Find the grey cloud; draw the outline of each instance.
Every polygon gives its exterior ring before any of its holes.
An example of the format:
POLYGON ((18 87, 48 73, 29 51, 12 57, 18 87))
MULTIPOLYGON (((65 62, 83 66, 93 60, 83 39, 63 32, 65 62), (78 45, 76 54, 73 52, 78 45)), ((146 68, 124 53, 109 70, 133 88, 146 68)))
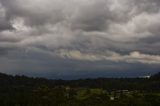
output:
POLYGON ((1 13, 0 20, 0 31, 6 30, 10 30, 13 29, 13 28, 10 22, 7 20, 5 10, 3 6, 2 6, 0 2, 0 15, 1 13))
POLYGON ((54 0, 54 5, 48 0, 45 2, 41 1, 37 1, 25 0, 24 1, 18 0, 12 1, 14 0, 1 0, 3 6, 5 7, 6 11, 7 18, 12 19, 17 17, 21 17, 24 18, 26 24, 29 25, 35 26, 43 25, 47 23, 52 22, 56 23, 63 18, 62 13, 61 15, 62 6, 59 6, 59 2, 57 2, 54 0), (48 8, 49 7, 51 8, 48 8))
POLYGON ((144 54, 137 51, 134 51, 130 53, 127 55, 122 55, 118 53, 111 51, 107 51, 103 53, 99 54, 85 53, 83 53, 77 50, 67 51, 69 50, 62 50, 58 51, 54 54, 58 55, 63 58, 67 58, 72 59, 86 61, 98 61, 107 60, 116 62, 123 61, 121 62, 137 63, 137 62, 149 64, 160 64, 160 56, 158 55, 154 55, 144 54))
POLYGON ((107 2, 108 1, 100 0, 100 2, 96 2, 95 0, 90 3, 91 4, 80 6, 82 7, 79 7, 77 11, 78 13, 74 15, 73 16, 72 28, 74 29, 78 29, 86 31, 102 31, 107 27, 107 23, 108 23, 110 22, 106 22, 111 20, 111 12, 109 10, 107 2))
MULTIPOLYGON (((61 54, 71 58, 75 58, 80 61, 85 60, 98 60, 104 60, 104 64, 111 60, 115 65, 114 55, 106 55, 105 52, 108 51, 114 51, 119 57, 118 63, 122 62, 126 64, 135 63, 142 63, 147 65, 150 64, 159 64, 159 60, 160 50, 160 42, 159 44, 160 36, 160 21, 159 23, 160 15, 160 4, 159 0, 93 0, 67 0, 69 1, 63 0, 0 0, 0 55, 5 56, 9 56, 5 54, 11 54, 15 51, 23 55, 31 55, 31 54, 20 52, 23 51, 27 51, 32 52, 32 55, 37 55, 39 51, 41 53, 39 55, 45 54, 51 56, 54 61, 55 57, 54 54, 60 51, 59 58, 61 57, 61 54), (132 53, 136 53, 133 51, 138 51, 137 55, 144 58, 137 58, 133 57, 132 53), (62 51, 60 50, 68 50, 66 51, 62 51)), ((62 63, 63 59, 61 60, 55 59, 60 63, 58 64, 62 63)), ((67 60, 69 58, 64 58, 67 60)))
POLYGON ((0 19, 0 31, 7 30, 13 30, 13 28, 10 23, 6 22, 6 20, 2 19, 0 19))
MULTIPOLYGON (((158 4, 160 3, 156 0, 134 0, 136 1, 126 0, 120 2, 117 0, 105 0, 95 1, 97 0, 89 1, 90 0, 76 1, 70 0, 66 2, 62 0, 58 1, 55 0, 51 1, 50 0, 42 1, 36 0, 38 1, 24 0, 23 2, 19 0, 1 0, 1 3, 5 10, 8 23, 11 23, 15 30, 16 31, 1 32, 1 41, 14 41, 17 43, 13 45, 15 45, 34 46, 44 47, 53 49, 58 48, 79 48, 82 50, 88 48, 89 45, 91 49, 95 49, 100 48, 101 50, 110 48, 115 49, 122 48, 127 49, 126 42, 132 42, 128 48, 137 48, 141 45, 143 49, 142 45, 148 41, 143 42, 143 39, 151 38, 156 38, 159 36, 159 32, 160 24, 158 20, 160 15, 158 4), (138 46, 133 42, 140 43, 138 46), (157 11, 150 11, 155 10, 157 11)), ((5 27, 6 24, 0 26, 1 27, 5 27)))

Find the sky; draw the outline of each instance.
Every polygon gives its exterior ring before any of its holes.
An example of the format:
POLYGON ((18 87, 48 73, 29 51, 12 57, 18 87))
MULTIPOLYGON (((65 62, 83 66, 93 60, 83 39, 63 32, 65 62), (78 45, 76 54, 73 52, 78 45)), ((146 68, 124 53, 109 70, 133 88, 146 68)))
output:
POLYGON ((49 78, 56 79, 70 79, 85 78, 108 77, 139 77, 153 74, 160 71, 160 0, 0 0, 0 72, 15 75, 15 74, 49 78))

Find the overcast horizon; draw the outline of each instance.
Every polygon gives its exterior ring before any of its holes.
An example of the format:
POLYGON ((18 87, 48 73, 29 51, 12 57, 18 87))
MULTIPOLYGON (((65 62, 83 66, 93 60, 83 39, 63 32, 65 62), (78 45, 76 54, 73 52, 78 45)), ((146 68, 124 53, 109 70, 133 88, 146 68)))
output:
POLYGON ((65 79, 92 78, 101 77, 138 77, 151 75, 160 71, 160 0, 0 0, 0 72, 15 75, 15 74, 32 76, 59 79, 65 79))

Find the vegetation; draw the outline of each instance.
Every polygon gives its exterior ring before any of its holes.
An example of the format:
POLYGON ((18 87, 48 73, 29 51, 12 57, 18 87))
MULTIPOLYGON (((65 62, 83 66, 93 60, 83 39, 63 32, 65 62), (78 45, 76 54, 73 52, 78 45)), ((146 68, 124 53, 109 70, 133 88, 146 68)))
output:
POLYGON ((87 79, 81 80, 83 79, 77 80, 68 81, 62 80, 49 80, 41 78, 31 78, 24 76, 12 76, 4 74, 0 74, 0 106, 158 106, 160 103, 160 73, 159 73, 149 78, 120 78, 122 79, 107 78, 87 79))

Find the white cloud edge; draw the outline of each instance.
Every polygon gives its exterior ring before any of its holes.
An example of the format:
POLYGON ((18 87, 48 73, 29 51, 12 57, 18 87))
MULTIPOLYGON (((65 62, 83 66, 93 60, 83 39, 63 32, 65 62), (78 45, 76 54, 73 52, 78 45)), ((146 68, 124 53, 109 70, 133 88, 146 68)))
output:
POLYGON ((150 64, 160 64, 160 56, 158 55, 153 55, 141 53, 139 51, 135 51, 131 52, 130 53, 126 55, 122 55, 118 53, 111 51, 106 51, 106 52, 102 54, 84 53, 83 52, 76 50, 66 50, 63 49, 56 51, 54 54, 62 58, 69 59, 84 61, 100 61, 104 60, 108 61, 119 62, 136 63, 139 62, 137 63, 150 64))

